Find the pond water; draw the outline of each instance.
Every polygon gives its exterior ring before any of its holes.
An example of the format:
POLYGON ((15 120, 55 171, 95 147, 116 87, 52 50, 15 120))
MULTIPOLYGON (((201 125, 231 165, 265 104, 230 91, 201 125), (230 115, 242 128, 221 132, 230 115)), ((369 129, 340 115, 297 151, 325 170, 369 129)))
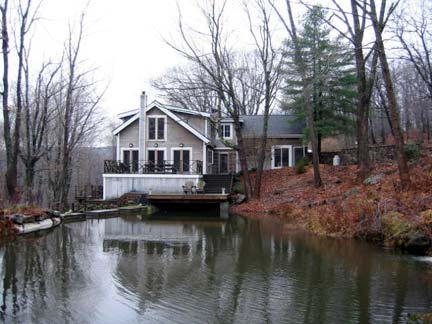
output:
POLYGON ((432 311, 432 258, 421 258, 398 254, 364 243, 348 240, 324 239, 296 232, 284 233, 283 226, 276 223, 253 221, 234 216, 226 221, 197 218, 177 219, 170 216, 154 219, 137 216, 122 217, 65 224, 51 231, 21 238, 0 247, 0 279, 1 299, 0 314, 3 321, 13 323, 297 323, 389 323, 405 322, 407 313, 432 311))

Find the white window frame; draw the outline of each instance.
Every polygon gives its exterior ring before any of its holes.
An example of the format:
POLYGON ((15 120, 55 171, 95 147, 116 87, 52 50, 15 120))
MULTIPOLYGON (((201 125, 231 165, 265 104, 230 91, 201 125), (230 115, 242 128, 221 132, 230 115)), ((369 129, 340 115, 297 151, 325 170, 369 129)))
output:
POLYGON ((214 163, 214 150, 212 149, 208 149, 206 153, 209 152, 207 153, 211 153, 210 156, 212 158, 208 159, 207 164, 209 164, 213 165, 214 163))
POLYGON ((293 166, 293 145, 273 145, 271 151, 271 168, 274 169, 280 169, 284 167, 282 166, 275 166, 275 149, 279 149, 288 148, 289 155, 288 158, 288 166, 291 167, 293 166))
POLYGON ((220 139, 232 140, 233 138, 233 128, 231 123, 220 123, 219 128, 219 130, 217 132, 217 138, 220 139), (228 126, 230 130, 230 135, 229 137, 225 137, 223 133, 220 128, 223 127, 225 127, 228 126))
MULTIPOLYGON (((120 156, 120 160, 123 164, 124 160, 124 151, 138 151, 138 171, 137 169, 138 173, 140 169, 139 151, 139 148, 133 147, 132 148, 128 147, 122 147, 120 151, 121 152, 120 156)), ((133 164, 130 164, 129 166, 130 170, 128 171, 132 172, 133 167, 133 164)), ((132 159, 132 155, 130 155, 130 162, 132 159)))
POLYGON ((138 158, 139 156, 139 148, 131 147, 133 148, 126 147, 122 147, 120 151, 121 152, 120 157, 120 161, 123 162, 124 162, 124 151, 138 151, 138 158))
POLYGON ((148 162, 149 151, 164 151, 164 161, 168 160, 167 155, 167 150, 166 148, 152 147, 148 147, 146 150, 147 153, 146 158, 147 156, 147 161, 145 162, 149 163, 148 162))
POLYGON ((192 147, 172 147, 171 150, 171 159, 168 161, 172 161, 173 164, 174 162, 174 150, 185 150, 189 151, 190 157, 189 166, 189 170, 192 170, 193 156, 193 151, 192 147))
POLYGON ((167 116, 165 115, 148 115, 147 118, 147 141, 151 142, 155 142, 160 141, 165 142, 167 139, 167 116), (157 139, 158 130, 158 126, 157 119, 159 118, 163 118, 164 120, 164 139, 157 139), (156 119, 155 128, 155 135, 156 139, 150 139, 150 133, 149 135, 150 130, 149 125, 149 120, 152 118, 156 119))

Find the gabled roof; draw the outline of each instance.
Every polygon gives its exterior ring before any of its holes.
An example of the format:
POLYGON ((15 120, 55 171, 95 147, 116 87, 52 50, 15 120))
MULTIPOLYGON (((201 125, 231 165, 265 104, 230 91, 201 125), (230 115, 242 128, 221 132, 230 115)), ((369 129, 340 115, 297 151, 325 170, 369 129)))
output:
MULTIPOLYGON (((205 117, 210 117, 211 115, 210 113, 202 112, 183 108, 171 105, 163 104, 155 100, 148 106, 149 106, 153 105, 157 103, 167 109, 177 112, 193 115, 205 117)), ((139 112, 139 109, 135 109, 120 113, 116 116, 121 119, 129 117, 134 115, 139 112)))
POLYGON ((117 117, 120 118, 120 119, 129 117, 134 115, 139 112, 139 109, 135 109, 131 110, 117 114, 117 117))
MULTIPOLYGON (((180 125, 196 136, 207 144, 211 141, 200 132, 185 122, 168 108, 162 104, 157 101, 153 101, 153 102, 149 104, 146 108, 146 113, 153 108, 156 107, 180 125)), ((116 135, 135 121, 139 119, 140 114, 139 109, 133 116, 113 131, 113 135, 116 135)))
POLYGON ((200 116, 205 117, 209 117, 212 115, 209 113, 198 111, 187 109, 170 105, 168 105, 164 104, 164 107, 172 111, 183 113, 187 114, 200 116))
MULTIPOLYGON (((306 125, 302 122, 297 121, 295 116, 289 115, 270 115, 268 123, 268 138, 299 138, 303 136, 303 132, 306 125)), ((244 120, 243 121, 242 132, 244 137, 258 137, 262 136, 263 129, 264 115, 247 116, 245 115, 240 117, 244 120)))

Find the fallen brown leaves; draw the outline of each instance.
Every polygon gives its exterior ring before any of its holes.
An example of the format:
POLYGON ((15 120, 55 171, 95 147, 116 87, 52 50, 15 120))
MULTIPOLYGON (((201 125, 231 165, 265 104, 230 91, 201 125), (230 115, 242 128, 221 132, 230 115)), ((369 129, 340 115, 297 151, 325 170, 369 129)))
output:
POLYGON ((410 164, 410 173, 413 184, 409 190, 401 191, 397 167, 394 163, 380 164, 374 165, 371 176, 383 174, 383 178, 375 184, 366 185, 357 181, 357 166, 335 166, 321 165, 321 173, 324 185, 320 188, 314 188, 313 183, 313 171, 310 166, 305 174, 296 174, 294 168, 285 168, 277 170, 264 170, 261 194, 261 199, 253 200, 232 208, 233 212, 247 215, 263 213, 262 217, 269 215, 276 216, 285 221, 292 222, 315 233, 324 235, 354 237, 385 238, 389 235, 384 229, 383 219, 384 215, 395 212, 408 222, 432 238, 432 218, 428 224, 423 221, 421 215, 432 209, 432 155, 427 155, 410 164))

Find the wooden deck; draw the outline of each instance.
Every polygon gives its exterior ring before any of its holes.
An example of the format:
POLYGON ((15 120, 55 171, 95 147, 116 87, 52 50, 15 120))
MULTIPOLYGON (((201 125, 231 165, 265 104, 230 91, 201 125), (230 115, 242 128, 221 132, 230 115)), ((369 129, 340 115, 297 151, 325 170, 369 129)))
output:
POLYGON ((147 200, 151 203, 209 203, 222 203, 228 201, 228 194, 151 194, 147 196, 147 200))

